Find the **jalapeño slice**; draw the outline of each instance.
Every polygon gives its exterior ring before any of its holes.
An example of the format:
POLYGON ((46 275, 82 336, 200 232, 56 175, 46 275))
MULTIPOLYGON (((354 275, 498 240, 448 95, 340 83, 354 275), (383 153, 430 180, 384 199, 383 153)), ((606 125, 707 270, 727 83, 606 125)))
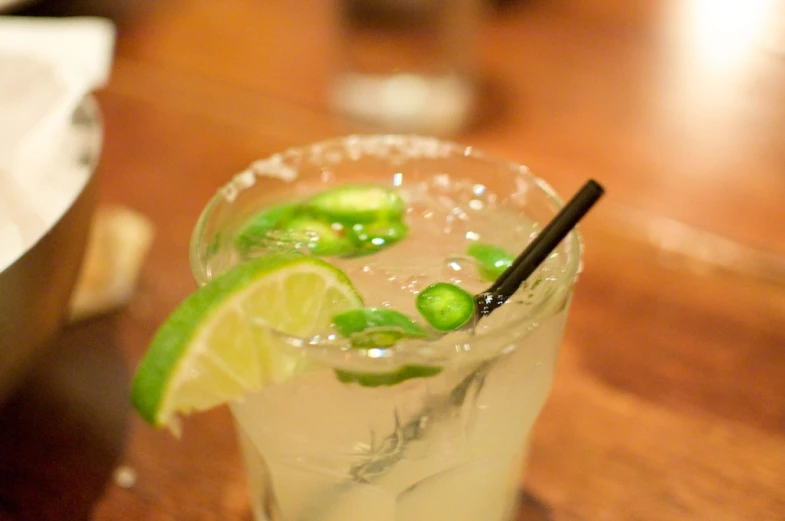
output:
POLYGON ((405 237, 408 231, 408 226, 401 220, 386 221, 378 221, 366 224, 355 224, 347 229, 347 235, 357 249, 356 254, 360 255, 373 253, 396 243, 405 237))
MULTIPOLYGON (((428 335, 427 330, 407 315, 391 309, 374 307, 348 310, 333 317, 333 323, 340 334, 351 339, 352 346, 359 349, 391 346, 400 339, 423 337, 428 335)), ((412 378, 429 377, 441 373, 442 367, 416 364, 406 364, 391 371, 374 373, 350 371, 339 369, 335 370, 336 377, 343 383, 356 383, 365 387, 391 386, 412 378)))
POLYGON ((251 217, 243 226, 235 238, 235 245, 241 252, 246 253, 251 249, 262 244, 265 240, 268 233, 277 227, 282 223, 292 218, 298 212, 300 205, 296 203, 284 203, 263 210, 251 217))
POLYGON ((442 332, 452 331, 459 328, 469 322, 474 315, 476 303, 473 296, 469 293, 455 284, 440 282, 429 286, 416 296, 416 307, 425 320, 435 329, 442 332))
POLYGON ((477 261, 477 268, 480 275, 485 281, 495 281, 512 263, 516 258, 503 248, 486 243, 478 242, 472 242, 467 249, 467 254, 472 257, 477 261))
POLYGON ((400 219, 403 215, 405 208, 405 203, 399 194, 395 191, 386 187, 371 185, 348 185, 326 190, 311 197, 305 204, 309 211, 329 221, 334 221, 349 225, 370 223, 375 221, 400 219))
POLYGON ((298 215, 282 224, 281 229, 291 234, 290 239, 305 243, 311 254, 318 256, 333 256, 350 254, 355 248, 344 234, 341 226, 332 224, 304 215, 298 215))

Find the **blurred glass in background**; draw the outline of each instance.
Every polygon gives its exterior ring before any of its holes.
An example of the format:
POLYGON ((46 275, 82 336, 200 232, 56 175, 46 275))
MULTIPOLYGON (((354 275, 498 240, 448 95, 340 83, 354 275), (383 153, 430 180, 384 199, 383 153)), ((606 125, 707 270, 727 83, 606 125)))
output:
POLYGON ((333 110, 392 132, 411 132, 444 135, 454 134, 470 123, 473 114, 477 81, 477 27, 482 11, 483 0, 336 0, 338 32, 336 67, 329 94, 333 110))

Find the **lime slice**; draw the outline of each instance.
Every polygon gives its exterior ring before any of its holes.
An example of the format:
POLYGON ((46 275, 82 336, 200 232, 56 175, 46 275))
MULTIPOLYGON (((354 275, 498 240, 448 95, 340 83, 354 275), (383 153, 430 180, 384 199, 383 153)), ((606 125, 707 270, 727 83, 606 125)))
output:
POLYGON ((480 242, 472 242, 467 249, 467 254, 472 257, 477 261, 477 269, 482 278, 487 281, 495 281, 514 261, 515 257, 503 248, 489 244, 480 242))
POLYGON ((294 253, 276 253, 250 260, 233 268, 201 288, 184 300, 155 334, 134 378, 131 396, 133 405, 144 419, 155 426, 167 426, 178 432, 178 415, 206 409, 258 390, 269 384, 286 380, 314 368, 307 360, 278 347, 272 339, 271 327, 286 334, 307 337, 329 329, 333 315, 362 306, 362 300, 344 273, 322 260, 294 253))
POLYGON ((307 208, 317 215, 331 221, 335 221, 350 225, 357 224, 363 224, 381 220, 394 220, 402 218, 405 208, 405 203, 399 194, 395 191, 386 187, 371 185, 349 185, 323 191, 313 196, 306 204, 307 208))
POLYGON ((454 330, 466 324, 474 316, 476 303, 473 296, 469 293, 455 284, 447 283, 436 283, 429 286, 416 296, 416 307, 426 321, 436 330, 445 332, 454 330))

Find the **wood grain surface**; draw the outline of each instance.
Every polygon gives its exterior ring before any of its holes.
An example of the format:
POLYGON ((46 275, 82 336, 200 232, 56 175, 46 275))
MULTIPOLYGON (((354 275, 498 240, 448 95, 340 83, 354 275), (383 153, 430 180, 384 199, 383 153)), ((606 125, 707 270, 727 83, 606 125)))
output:
MULTIPOLYGON (((551 396, 535 428, 531 457, 522 487, 520 520, 785 520, 785 2, 718 2, 695 0, 524 0, 489 4, 482 21, 479 42, 484 87, 477 121, 454 139, 526 164, 567 195, 592 176, 605 184, 608 195, 582 226, 586 253, 551 396)), ((181 441, 147 427, 129 410, 127 383, 155 328, 192 288, 187 252, 190 230, 201 208, 221 183, 253 160, 287 147, 368 128, 331 113, 326 101, 334 33, 331 3, 318 0, 172 0, 131 4, 118 15, 118 39, 111 83, 97 95, 105 118, 106 139, 100 170, 101 202, 127 205, 154 220, 157 234, 132 302, 119 312, 68 327, 29 381, 0 411, 0 519, 183 520, 251 520, 246 485, 228 412, 222 408, 187 419, 181 441)))

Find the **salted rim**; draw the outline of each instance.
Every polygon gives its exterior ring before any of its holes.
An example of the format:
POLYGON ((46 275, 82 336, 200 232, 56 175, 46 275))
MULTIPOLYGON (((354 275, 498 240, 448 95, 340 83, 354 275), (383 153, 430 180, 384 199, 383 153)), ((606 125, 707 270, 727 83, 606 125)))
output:
MULTIPOLYGON (((211 278, 202 262, 201 246, 202 232, 215 207, 224 203, 232 203, 240 192, 253 186, 259 177, 273 178, 290 183, 298 180, 299 164, 305 161, 326 166, 366 156, 376 156, 393 162, 422 158, 434 159, 461 156, 465 156, 504 168, 538 189, 553 206, 554 216, 563 206, 563 202, 549 183, 534 175, 526 166, 491 155, 472 147, 432 137, 409 134, 358 135, 354 134, 291 148, 254 162, 245 170, 237 174, 212 197, 200 215, 191 236, 190 261, 193 276, 199 285, 205 285, 211 278)), ((579 231, 574 228, 565 239, 570 244, 565 250, 567 258, 550 290, 524 314, 514 316, 490 330, 477 333, 451 333, 437 340, 406 340, 386 348, 354 349, 346 339, 327 339, 320 336, 309 338, 297 337, 272 329, 273 334, 281 343, 330 365, 378 371, 408 363, 445 363, 457 356, 479 355, 484 360, 505 347, 509 342, 502 342, 493 348, 486 348, 495 340, 511 334, 517 342, 538 328, 541 319, 556 311, 556 305, 567 299, 582 267, 581 259, 583 247, 579 231)))

